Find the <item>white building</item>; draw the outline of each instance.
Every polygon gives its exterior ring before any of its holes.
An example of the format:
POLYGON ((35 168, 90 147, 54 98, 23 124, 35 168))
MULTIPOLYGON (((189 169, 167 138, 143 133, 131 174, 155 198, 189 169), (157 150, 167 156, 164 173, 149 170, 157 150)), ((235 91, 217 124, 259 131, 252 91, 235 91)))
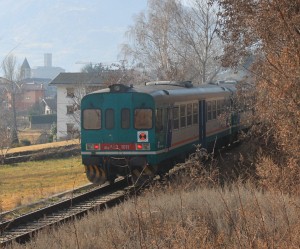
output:
POLYGON ((106 87, 103 83, 102 77, 96 73, 61 73, 49 83, 57 87, 57 139, 60 140, 72 138, 79 136, 80 126, 80 102, 82 98, 86 93, 100 89, 106 87))

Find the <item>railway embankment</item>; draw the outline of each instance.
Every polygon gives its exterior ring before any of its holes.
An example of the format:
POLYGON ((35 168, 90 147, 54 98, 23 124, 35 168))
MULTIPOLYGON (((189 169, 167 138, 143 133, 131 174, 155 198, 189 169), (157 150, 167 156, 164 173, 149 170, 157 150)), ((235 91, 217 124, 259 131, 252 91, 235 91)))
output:
POLYGON ((29 161, 34 161, 43 160, 51 158, 64 158, 72 156, 79 155, 80 153, 80 146, 78 140, 70 140, 66 141, 63 141, 51 143, 35 145, 13 148, 9 149, 5 155, 0 155, 1 159, 0 162, 3 164, 10 164, 29 161))

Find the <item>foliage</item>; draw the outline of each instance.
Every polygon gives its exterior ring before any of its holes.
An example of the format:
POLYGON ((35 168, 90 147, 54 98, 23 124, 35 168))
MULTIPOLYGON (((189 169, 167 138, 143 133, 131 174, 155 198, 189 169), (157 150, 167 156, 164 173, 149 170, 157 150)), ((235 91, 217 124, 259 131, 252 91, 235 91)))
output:
POLYGON ((209 4, 209 1, 198 0, 188 1, 189 5, 183 5, 180 1, 174 0, 150 0, 147 11, 143 12, 136 16, 134 25, 130 27, 127 33, 130 43, 123 46, 123 53, 126 58, 131 58, 134 62, 143 67, 147 68, 148 74, 153 80, 192 80, 199 83, 209 82, 219 70, 219 65, 215 58, 221 53, 220 42, 216 34, 217 16, 217 6, 213 4, 209 4))
POLYGON ((4 75, 9 82, 8 94, 10 94, 10 103, 12 114, 12 118, 9 120, 11 121, 10 125, 11 137, 10 135, 11 143, 12 144, 18 144, 19 142, 17 131, 16 106, 16 101, 15 99, 18 88, 17 80, 18 81, 20 77, 20 70, 17 69, 16 61, 16 57, 12 54, 11 54, 5 58, 2 62, 2 68, 4 72, 4 75))
POLYGON ((26 139, 22 139, 20 142, 21 146, 27 146, 31 145, 31 144, 30 140, 26 139))
POLYGON ((134 84, 146 81, 146 79, 142 72, 136 68, 135 69, 132 65, 131 67, 126 60, 122 60, 118 62, 110 64, 111 65, 104 65, 103 63, 99 63, 93 64, 92 63, 88 64, 81 69, 82 72, 91 73, 95 73, 102 76, 103 80, 103 85, 109 86, 109 85, 118 83, 129 84, 134 84))
MULTIPOLYGON (((228 0, 219 0, 222 10, 220 13, 220 34, 226 43, 224 51, 223 64, 228 65, 235 66, 246 56, 253 55, 255 61, 251 69, 251 71, 255 85, 256 104, 255 109, 257 115, 256 120, 260 126, 255 131, 256 136, 265 141, 264 151, 260 155, 264 162, 268 161, 271 168, 275 168, 279 171, 283 170, 288 172, 290 166, 300 174, 299 162, 300 164, 300 25, 300 2, 297 0, 283 0, 279 1, 257 0, 242 1, 228 0)), ((261 168, 262 178, 267 177, 263 172, 261 168)), ((268 174, 268 178, 272 176, 268 174)))

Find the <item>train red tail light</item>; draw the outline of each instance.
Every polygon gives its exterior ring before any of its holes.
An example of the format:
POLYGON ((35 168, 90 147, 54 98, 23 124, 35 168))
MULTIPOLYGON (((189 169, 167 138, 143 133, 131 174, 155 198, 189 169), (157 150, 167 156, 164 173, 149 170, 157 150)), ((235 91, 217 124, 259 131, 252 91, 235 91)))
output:
POLYGON ((86 145, 86 150, 100 150, 101 148, 100 144, 97 144, 89 143, 87 144, 86 145))
POLYGON ((143 145, 141 144, 137 144, 137 150, 142 150, 143 149, 143 145))
POLYGON ((150 144, 148 143, 140 143, 136 144, 136 150, 150 150, 150 144))

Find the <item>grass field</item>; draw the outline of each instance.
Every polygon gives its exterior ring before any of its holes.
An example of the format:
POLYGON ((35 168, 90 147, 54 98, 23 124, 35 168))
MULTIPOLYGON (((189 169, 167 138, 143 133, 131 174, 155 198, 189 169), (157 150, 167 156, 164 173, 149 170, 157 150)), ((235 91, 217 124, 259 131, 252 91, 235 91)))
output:
POLYGON ((29 162, 19 163, 8 165, 0 165, 0 212, 12 209, 23 204, 27 204, 63 191, 70 190, 76 187, 84 185, 88 183, 84 171, 84 167, 81 163, 81 158, 79 156, 65 159, 29 162))

